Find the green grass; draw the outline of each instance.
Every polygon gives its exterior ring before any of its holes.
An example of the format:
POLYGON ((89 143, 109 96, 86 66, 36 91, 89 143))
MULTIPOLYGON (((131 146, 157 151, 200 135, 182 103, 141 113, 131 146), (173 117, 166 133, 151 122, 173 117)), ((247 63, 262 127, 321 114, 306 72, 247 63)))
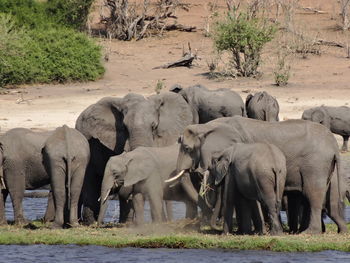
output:
POLYGON ((256 250, 267 250, 285 252, 336 250, 350 252, 350 234, 336 234, 334 225, 327 225, 327 234, 313 235, 289 235, 285 234, 280 236, 232 236, 234 235, 225 236, 201 233, 194 229, 184 228, 182 224, 176 223, 156 225, 147 225, 142 228, 126 228, 112 227, 108 228, 86 227, 81 227, 73 229, 51 230, 47 226, 35 221, 31 229, 15 226, 4 226, 0 227, 0 244, 22 244, 20 245, 39 244, 55 245, 62 244, 93 245, 97 245, 120 248, 125 247, 158 248, 162 247, 169 248, 187 248, 214 249, 218 248, 225 249, 256 250))

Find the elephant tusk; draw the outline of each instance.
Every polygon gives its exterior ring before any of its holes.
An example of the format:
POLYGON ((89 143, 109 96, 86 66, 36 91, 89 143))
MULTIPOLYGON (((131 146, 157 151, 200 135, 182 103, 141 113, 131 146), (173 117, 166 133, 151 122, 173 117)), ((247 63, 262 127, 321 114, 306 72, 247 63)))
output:
MULTIPOLYGON (((109 189, 104 199, 103 198, 103 203, 108 199, 110 191, 112 190, 110 189, 109 189)), ((98 202, 102 201, 101 200, 101 195, 100 198, 99 197, 98 202)))
POLYGON ((174 181, 178 179, 179 178, 184 174, 185 170, 180 171, 176 176, 175 176, 166 180, 165 179, 165 183, 169 183, 174 181))

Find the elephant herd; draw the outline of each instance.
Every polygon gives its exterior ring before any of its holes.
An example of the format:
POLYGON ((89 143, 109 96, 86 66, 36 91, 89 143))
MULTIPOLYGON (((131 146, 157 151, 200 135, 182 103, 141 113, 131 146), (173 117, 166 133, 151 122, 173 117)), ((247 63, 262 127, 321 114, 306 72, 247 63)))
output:
POLYGON ((237 93, 228 89, 209 90, 200 85, 185 88, 175 84, 170 91, 148 97, 130 93, 121 98, 107 97, 88 107, 79 115, 74 129, 64 126, 48 132, 35 132, 22 128, 11 129, 0 138, 0 223, 6 223, 4 203, 9 194, 13 203, 15 223, 25 223, 22 204, 25 191, 52 184, 45 219, 52 222, 51 227, 76 226, 79 220, 84 224, 103 223, 108 197, 112 194, 118 194, 120 205, 119 221, 123 223, 132 219, 137 226, 144 222, 144 204, 146 199, 150 203, 152 222, 158 222, 172 219, 171 201, 180 201, 186 204, 186 218, 198 217, 198 207, 214 229, 222 229, 217 225, 223 223, 223 233, 233 233, 233 215, 237 222, 237 233, 243 234, 260 233, 281 234, 282 230, 280 211, 286 209, 290 233, 321 233, 324 229, 322 216, 324 212, 338 225, 338 232, 347 232, 344 216, 344 199, 349 197, 349 187, 342 171, 337 141, 331 132, 344 136, 343 151, 347 150, 347 143, 350 132, 349 107, 318 107, 305 111, 301 120, 290 120, 279 122, 279 106, 277 100, 265 92, 259 92, 254 95, 249 94, 245 103, 237 93))

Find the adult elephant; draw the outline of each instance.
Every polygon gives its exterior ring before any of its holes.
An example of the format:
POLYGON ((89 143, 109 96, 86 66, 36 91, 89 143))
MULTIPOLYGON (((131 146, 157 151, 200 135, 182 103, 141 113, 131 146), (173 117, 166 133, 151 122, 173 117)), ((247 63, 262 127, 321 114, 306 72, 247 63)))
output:
POLYGON ((245 105, 248 118, 252 118, 254 119, 273 122, 274 121, 279 121, 279 105, 277 100, 269 94, 267 92, 263 91, 264 92, 259 92, 253 95, 249 94, 246 99, 245 105))
POLYGON ((325 126, 330 129, 333 133, 337 134, 343 137, 343 144, 341 150, 344 151, 348 151, 348 141, 350 134, 350 108, 346 106, 336 107, 321 106, 319 107, 315 107, 304 111, 302 115, 302 119, 311 121, 319 123, 325 126))
POLYGON ((65 223, 73 227, 78 225, 78 203, 84 179, 86 168, 88 164, 90 156, 90 152, 89 145, 86 139, 80 132, 65 125, 56 129, 51 136, 49 136, 42 151, 43 155, 43 162, 50 179, 53 195, 55 207, 55 219, 52 227, 63 227, 65 223))
POLYGON ((222 89, 210 90, 201 85, 196 85, 185 88, 177 84, 171 87, 170 91, 180 94, 188 103, 191 107, 193 115, 195 120, 194 123, 205 123, 212 120, 223 117, 231 117, 237 115, 242 116, 246 116, 245 108, 244 103, 242 99, 239 94, 231 90, 227 89, 222 89))
POLYGON ((42 149, 47 139, 53 132, 34 132, 28 129, 20 128, 16 128, 8 131, 0 138, 0 171, 1 181, 0 208, 0 223, 6 223, 4 204, 9 193, 11 198, 14 212, 14 219, 16 224, 21 224, 26 222, 23 211, 23 207, 22 203, 25 190, 34 190, 50 183, 50 179, 44 168, 42 156, 42 149))
MULTIPOLYGON (((335 139, 328 129, 321 125, 301 120, 292 120, 276 123, 272 123, 249 119, 236 116, 231 118, 223 118, 201 125, 191 125, 186 128, 183 135, 177 166, 177 171, 195 169, 200 166, 205 170, 209 167, 210 160, 230 145, 239 142, 248 143, 265 142, 276 145, 285 155, 287 166, 287 175, 285 189, 286 193, 296 191, 301 192, 308 201, 310 208, 310 218, 306 233, 321 233, 321 213, 329 184, 332 178, 333 171, 336 165, 337 171, 336 179, 340 182, 341 178, 339 173, 340 167, 340 161, 337 144, 335 139)), ((340 207, 343 207, 343 201, 338 190, 335 200, 331 200, 329 215, 338 226, 338 232, 346 232, 347 228, 340 207)), ((188 180, 181 180, 182 184, 186 184, 185 189, 193 189, 187 192, 194 201, 198 200, 198 194, 189 184, 188 180)), ((289 207, 288 211, 292 211, 293 207, 289 207)))
MULTIPOLYGON (((175 143, 177 139, 186 126, 193 123, 193 118, 190 106, 187 103, 182 96, 174 93, 167 92, 145 98, 139 95, 129 94, 122 98, 105 98, 84 110, 78 118, 76 124, 76 128, 86 136, 90 145, 91 156, 82 192, 82 198, 84 205, 83 218, 86 223, 90 224, 97 220, 100 206, 98 200, 100 193, 101 185, 105 167, 107 162, 111 156, 120 154, 125 150, 129 151, 141 146, 166 146, 175 143)), ((121 212, 126 211, 127 201, 121 198, 121 212)), ((121 220, 126 220, 126 215, 122 213, 121 220)))

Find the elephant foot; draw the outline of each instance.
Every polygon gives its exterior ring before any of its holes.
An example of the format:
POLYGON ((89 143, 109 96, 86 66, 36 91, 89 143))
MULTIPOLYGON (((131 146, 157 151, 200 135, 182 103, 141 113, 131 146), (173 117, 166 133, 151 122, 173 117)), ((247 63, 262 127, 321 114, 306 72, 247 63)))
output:
POLYGON ((53 222, 49 227, 51 229, 62 229, 63 228, 63 224, 57 222, 53 222))
POLYGON ((77 222, 79 221, 74 221, 76 222, 72 222, 68 224, 70 228, 76 228, 80 226, 81 225, 77 222))
POLYGON ((15 219, 14 225, 15 224, 16 225, 25 225, 29 223, 30 223, 30 221, 24 218, 19 218, 15 219))
POLYGON ((310 227, 306 229, 306 230, 300 233, 304 234, 308 234, 312 235, 317 234, 322 234, 321 230, 320 229, 310 228, 310 227))
POLYGON ((340 234, 344 234, 348 233, 348 230, 346 226, 342 227, 339 228, 338 226, 338 233, 340 234))

